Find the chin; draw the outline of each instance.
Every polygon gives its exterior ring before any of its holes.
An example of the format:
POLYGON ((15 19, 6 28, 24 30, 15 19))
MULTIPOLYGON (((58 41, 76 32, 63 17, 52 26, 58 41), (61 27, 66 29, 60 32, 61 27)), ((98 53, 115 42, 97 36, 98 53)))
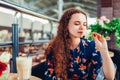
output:
POLYGON ((83 38, 83 36, 77 36, 77 38, 83 38))
POLYGON ((81 38, 85 37, 83 36, 79 37, 81 38))
POLYGON ((83 35, 73 35, 73 37, 78 38, 83 38, 83 35))
POLYGON ((85 36, 81 35, 80 38, 83 38, 85 36))

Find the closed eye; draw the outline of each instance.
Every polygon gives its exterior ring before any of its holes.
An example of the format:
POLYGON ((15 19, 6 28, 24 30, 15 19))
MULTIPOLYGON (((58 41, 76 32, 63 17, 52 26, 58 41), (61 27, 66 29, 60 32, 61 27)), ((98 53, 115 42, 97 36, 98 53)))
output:
POLYGON ((75 24, 76 25, 80 25, 81 23, 79 21, 75 21, 74 25, 75 24))
POLYGON ((75 24, 76 25, 80 25, 87 26, 87 22, 83 22, 83 23, 79 21, 75 21, 74 25, 75 24))

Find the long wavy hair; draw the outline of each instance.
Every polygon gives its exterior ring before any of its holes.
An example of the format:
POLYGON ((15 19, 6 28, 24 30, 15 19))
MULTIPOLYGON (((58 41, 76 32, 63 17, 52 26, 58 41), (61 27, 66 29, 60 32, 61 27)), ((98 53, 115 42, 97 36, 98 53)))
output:
POLYGON ((86 17, 87 20, 87 16, 86 13, 85 13, 82 11, 78 9, 72 8, 70 9, 65 12, 64 13, 61 18, 59 22, 58 29, 56 37, 52 40, 51 41, 45 51, 46 58, 51 52, 53 56, 53 58, 52 56, 54 63, 53 62, 55 73, 58 78, 62 78, 63 80, 67 80, 67 70, 69 63, 72 59, 71 54, 70 56, 70 51, 71 41, 72 41, 69 34, 68 28, 67 28, 69 21, 70 20, 72 15, 78 13, 84 14, 86 17))

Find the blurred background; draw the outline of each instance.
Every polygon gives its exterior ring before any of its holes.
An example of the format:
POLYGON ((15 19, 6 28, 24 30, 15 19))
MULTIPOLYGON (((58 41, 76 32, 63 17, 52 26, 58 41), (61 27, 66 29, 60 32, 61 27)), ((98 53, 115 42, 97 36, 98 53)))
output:
MULTIPOLYGON (((102 29, 99 31, 103 31, 106 34, 108 30, 114 34, 108 34, 107 37, 109 37, 108 43, 109 47, 110 54, 112 59, 117 66, 117 71, 116 78, 119 80, 120 80, 120 61, 119 63, 120 57, 120 47, 117 46, 120 45, 120 20, 119 21, 120 15, 120 0, 0 0, 0 55, 4 52, 9 52, 11 55, 11 60, 10 65, 14 64, 14 60, 13 59, 17 56, 25 56, 29 54, 29 55, 33 57, 34 66, 40 62, 44 61, 44 52, 45 48, 50 40, 56 35, 57 28, 58 22, 61 16, 65 10, 71 8, 75 8, 80 9, 86 12, 88 16, 88 26, 91 26, 92 24, 96 24, 98 20, 101 16, 104 16, 112 22, 112 21, 115 17, 118 21, 115 21, 118 23, 114 23, 118 25, 110 25, 113 27, 108 29, 96 28, 94 29, 102 29), (17 24, 18 29, 17 34, 18 32, 18 36, 15 37, 15 35, 13 32, 13 24, 17 24), (18 48, 14 48, 12 47, 16 45, 12 44, 15 43, 14 39, 18 41, 16 41, 17 44, 16 44, 18 48), (115 30, 110 30, 114 28, 115 26, 115 30), (117 40, 117 45, 116 42, 116 38, 117 40)), ((11 66, 11 72, 14 72, 13 67, 14 66, 11 66)))

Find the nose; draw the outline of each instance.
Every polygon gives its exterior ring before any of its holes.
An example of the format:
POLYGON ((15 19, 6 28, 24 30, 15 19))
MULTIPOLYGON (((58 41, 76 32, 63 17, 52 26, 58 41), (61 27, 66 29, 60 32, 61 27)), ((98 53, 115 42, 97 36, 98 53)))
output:
POLYGON ((79 27, 80 30, 83 30, 84 29, 84 25, 82 23, 79 27))

